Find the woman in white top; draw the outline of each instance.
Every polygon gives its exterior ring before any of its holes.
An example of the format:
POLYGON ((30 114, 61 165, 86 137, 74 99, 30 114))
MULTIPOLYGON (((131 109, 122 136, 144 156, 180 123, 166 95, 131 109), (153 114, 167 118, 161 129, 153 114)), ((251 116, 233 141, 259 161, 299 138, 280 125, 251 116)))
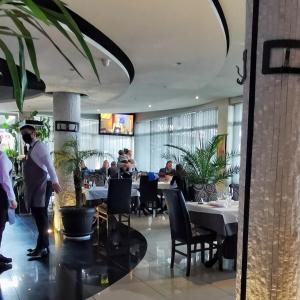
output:
MULTIPOLYGON (((11 178, 12 167, 12 163, 4 152, 0 151, 0 245, 1 247, 2 235, 7 221, 13 221, 9 219, 8 209, 16 209, 17 203, 15 199, 15 195, 13 190, 11 178)), ((0 254, 0 273, 7 269, 11 268, 11 265, 9 265, 13 260, 4 256, 0 254)), ((1 145, 2 139, 0 135, 0 143, 1 145)))

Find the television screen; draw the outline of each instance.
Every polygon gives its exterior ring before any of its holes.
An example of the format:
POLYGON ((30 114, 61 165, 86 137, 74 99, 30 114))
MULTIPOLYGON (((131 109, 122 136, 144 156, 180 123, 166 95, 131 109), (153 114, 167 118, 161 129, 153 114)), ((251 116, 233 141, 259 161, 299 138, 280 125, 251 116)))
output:
POLYGON ((99 133, 102 134, 121 135, 125 135, 132 136, 134 133, 134 114, 117 114, 107 113, 103 113, 99 115, 99 133))

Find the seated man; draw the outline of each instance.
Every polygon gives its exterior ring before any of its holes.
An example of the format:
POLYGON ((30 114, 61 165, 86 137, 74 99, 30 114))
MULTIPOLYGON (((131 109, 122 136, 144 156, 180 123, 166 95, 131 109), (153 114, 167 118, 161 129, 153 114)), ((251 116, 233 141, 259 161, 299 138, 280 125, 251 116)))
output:
POLYGON ((164 178, 166 178, 168 176, 173 176, 175 175, 175 171, 172 167, 172 163, 173 164, 171 160, 167 161, 165 168, 161 168, 159 171, 159 177, 164 178))
POLYGON ((111 177, 116 177, 114 176, 118 174, 118 169, 117 164, 114 160, 112 163, 111 161, 111 165, 110 168, 108 170, 108 176, 111 177))
POLYGON ((98 174, 108 176, 109 164, 108 160, 104 160, 103 163, 102 167, 97 171, 98 174))

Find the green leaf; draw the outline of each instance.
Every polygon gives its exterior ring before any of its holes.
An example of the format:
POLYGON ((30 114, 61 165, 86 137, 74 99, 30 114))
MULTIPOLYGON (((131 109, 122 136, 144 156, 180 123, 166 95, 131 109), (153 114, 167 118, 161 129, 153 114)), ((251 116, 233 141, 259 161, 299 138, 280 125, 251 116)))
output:
POLYGON ((14 58, 12 54, 2 39, 0 39, 0 47, 4 54, 6 59, 10 74, 11 78, 13 82, 14 94, 16 99, 16 103, 19 110, 21 113, 23 110, 23 101, 21 88, 17 67, 14 58))
POLYGON ((100 84, 100 79, 94 60, 90 50, 86 43, 80 30, 78 26, 69 13, 62 3, 58 0, 53 0, 60 9, 62 12, 65 18, 64 19, 65 23, 69 28, 76 36, 88 59, 99 82, 100 84))
POLYGON ((34 23, 34 22, 25 16, 23 16, 21 17, 34 27, 49 40, 52 44, 63 57, 75 71, 80 77, 84 79, 84 78, 81 74, 77 68, 72 62, 63 52, 50 36, 48 34, 38 22, 34 23))
POLYGON ((49 25, 49 21, 45 14, 44 13, 37 4, 33 3, 35 2, 31 0, 23 0, 23 1, 26 5, 31 11, 33 16, 44 22, 45 24, 49 25))
POLYGON ((64 16, 61 14, 45 8, 43 8, 44 13, 46 14, 48 18, 55 27, 65 36, 80 53, 82 55, 86 58, 86 56, 80 49, 60 23, 64 23, 64 16))
POLYGON ((39 81, 40 79, 40 74, 37 62, 36 52, 35 49, 32 36, 30 32, 28 31, 24 25, 18 18, 16 15, 10 12, 7 12, 7 14, 13 21, 23 36, 27 36, 30 38, 25 39, 26 46, 34 72, 38 79, 39 81))
POLYGON ((19 48, 19 66, 20 70, 21 86, 21 96, 24 100, 28 82, 27 80, 27 76, 25 64, 24 47, 24 46, 23 42, 21 38, 18 38, 19 48))

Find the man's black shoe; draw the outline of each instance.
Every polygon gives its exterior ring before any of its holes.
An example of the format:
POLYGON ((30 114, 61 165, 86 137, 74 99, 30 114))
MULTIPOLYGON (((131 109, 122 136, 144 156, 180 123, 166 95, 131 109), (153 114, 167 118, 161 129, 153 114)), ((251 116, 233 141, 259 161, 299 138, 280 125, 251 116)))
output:
POLYGON ((27 256, 30 256, 29 260, 33 260, 40 259, 44 257, 48 256, 49 252, 48 252, 47 248, 43 248, 45 249, 37 250, 36 250, 32 252, 27 254, 27 256))
POLYGON ((0 263, 2 263, 7 264, 12 262, 12 258, 8 258, 0 254, 0 263))
POLYGON ((0 264, 0 274, 1 274, 6 271, 12 269, 12 265, 11 264, 1 263, 0 264))

